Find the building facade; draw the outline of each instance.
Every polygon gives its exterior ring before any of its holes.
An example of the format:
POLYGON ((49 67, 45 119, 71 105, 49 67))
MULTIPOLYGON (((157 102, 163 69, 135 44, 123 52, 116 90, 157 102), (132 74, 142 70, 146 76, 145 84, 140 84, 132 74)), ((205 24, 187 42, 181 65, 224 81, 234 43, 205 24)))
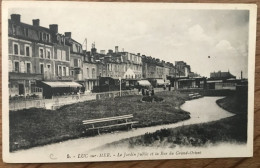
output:
POLYGON ((42 92, 42 89, 38 87, 38 81, 55 81, 70 80, 69 70, 70 64, 70 52, 69 46, 65 46, 65 37, 58 33, 58 25, 54 24, 50 25, 49 28, 41 27, 39 18, 32 20, 32 25, 26 24, 21 22, 21 16, 18 14, 12 14, 9 20, 8 31, 8 43, 9 47, 8 51, 9 55, 8 61, 9 67, 9 93, 10 97, 17 96, 24 96, 24 97, 36 94, 37 96, 39 92, 42 92))

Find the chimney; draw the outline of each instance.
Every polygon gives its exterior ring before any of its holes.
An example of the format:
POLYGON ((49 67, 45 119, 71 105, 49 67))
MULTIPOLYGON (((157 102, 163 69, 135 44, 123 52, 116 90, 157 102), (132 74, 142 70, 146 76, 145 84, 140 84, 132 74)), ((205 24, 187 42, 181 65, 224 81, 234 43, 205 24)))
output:
POLYGON ((40 26, 40 20, 38 19, 33 19, 32 22, 33 22, 33 26, 40 26))
POLYGON ((56 24, 51 24, 50 26, 49 24, 49 29, 55 33, 58 33, 58 25, 56 24))
POLYGON ((110 53, 113 53, 113 50, 109 49, 108 52, 108 53, 112 54, 110 53))
POLYGON ((12 13, 11 18, 12 21, 20 23, 20 21, 21 15, 19 14, 13 14, 12 13))
POLYGON ((140 53, 137 53, 138 56, 140 56, 140 53))
POLYGON ((115 46, 115 53, 118 53, 118 46, 115 46))
POLYGON ((71 32, 65 32, 65 37, 71 38, 71 32))
POLYGON ((243 72, 241 70, 241 79, 243 79, 243 72))

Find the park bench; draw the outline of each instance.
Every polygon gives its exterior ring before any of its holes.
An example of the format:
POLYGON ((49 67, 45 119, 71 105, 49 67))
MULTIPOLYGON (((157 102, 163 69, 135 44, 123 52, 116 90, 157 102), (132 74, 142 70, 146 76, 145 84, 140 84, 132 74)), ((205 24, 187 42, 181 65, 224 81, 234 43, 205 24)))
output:
POLYGON ((132 118, 133 118, 133 114, 129 114, 129 115, 116 116, 112 117, 102 118, 88 120, 84 120, 83 123, 85 125, 91 125, 91 127, 90 128, 86 128, 86 130, 95 130, 95 128, 98 132, 99 135, 100 133, 100 129, 113 127, 125 125, 130 125, 130 126, 132 130, 132 125, 136 123, 138 123, 138 121, 127 121, 132 118), (94 126, 98 123, 103 123, 105 124, 111 121, 117 121, 117 122, 115 125, 113 122, 113 124, 98 126, 94 126), (121 123, 118 123, 119 122, 121 123))
POLYGON ((193 93, 189 94, 189 99, 193 99, 203 97, 198 93, 193 93))

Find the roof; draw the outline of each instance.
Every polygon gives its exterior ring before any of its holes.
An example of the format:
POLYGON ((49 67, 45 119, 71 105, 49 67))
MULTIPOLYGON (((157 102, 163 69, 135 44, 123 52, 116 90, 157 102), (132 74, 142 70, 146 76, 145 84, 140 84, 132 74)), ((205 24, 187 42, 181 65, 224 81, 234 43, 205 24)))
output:
POLYGON ((42 81, 44 84, 49 85, 49 86, 54 88, 61 87, 81 87, 83 86, 75 82, 50 82, 42 81))
POLYGON ((210 78, 234 78, 236 77, 229 72, 223 72, 219 71, 217 72, 211 72, 210 74, 210 78))

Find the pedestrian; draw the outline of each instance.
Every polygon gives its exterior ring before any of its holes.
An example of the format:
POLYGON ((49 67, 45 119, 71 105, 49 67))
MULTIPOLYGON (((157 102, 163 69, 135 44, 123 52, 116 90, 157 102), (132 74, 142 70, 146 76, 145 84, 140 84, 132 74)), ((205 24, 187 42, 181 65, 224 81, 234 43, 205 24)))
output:
POLYGON ((152 88, 151 92, 151 96, 154 96, 154 89, 152 88))
POLYGON ((142 89, 142 95, 144 96, 145 95, 145 91, 143 87, 142 89))
POLYGON ((149 96, 149 91, 150 90, 146 89, 146 95, 149 96))

